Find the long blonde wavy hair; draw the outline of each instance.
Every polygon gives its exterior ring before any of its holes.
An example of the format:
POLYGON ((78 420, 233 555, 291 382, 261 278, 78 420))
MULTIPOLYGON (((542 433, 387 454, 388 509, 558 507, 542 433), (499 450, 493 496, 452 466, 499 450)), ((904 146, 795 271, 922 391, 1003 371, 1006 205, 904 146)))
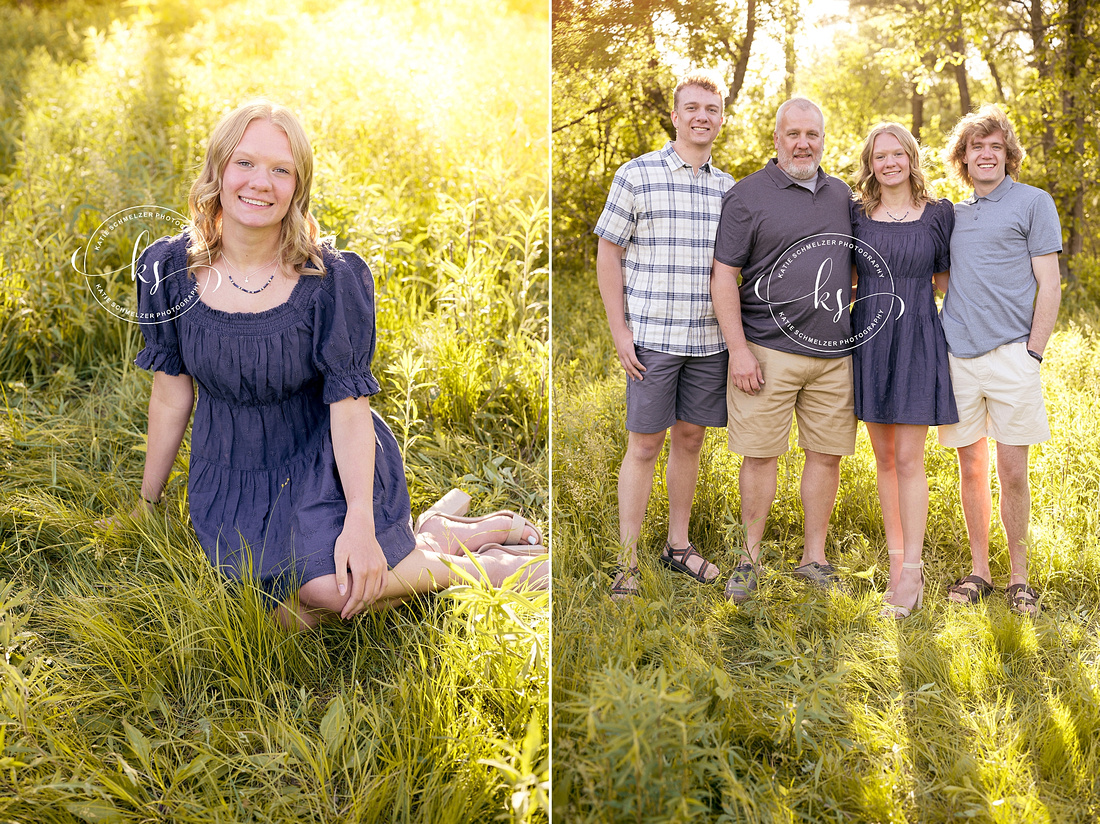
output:
POLYGON ((290 267, 298 274, 323 275, 325 271, 321 253, 320 228, 310 209, 313 162, 311 146, 298 118, 288 109, 263 98, 246 102, 222 118, 211 134, 200 174, 191 187, 188 202, 191 220, 188 253, 188 268, 205 264, 217 259, 222 247, 221 220, 221 197, 223 173, 232 153, 239 143, 247 127, 253 120, 264 119, 280 129, 287 135, 295 168, 295 189, 291 203, 282 222, 279 258, 281 265, 290 267), (307 261, 317 268, 306 268, 307 261))
POLYGON ((898 139, 909 158, 911 195, 914 205, 918 207, 936 199, 927 190, 926 179, 920 164, 920 151, 918 143, 910 131, 901 124, 890 121, 884 121, 874 126, 865 139, 860 154, 860 165, 853 188, 862 206, 865 215, 870 216, 881 202, 881 185, 874 175, 871 162, 875 141, 879 135, 889 134, 898 139))

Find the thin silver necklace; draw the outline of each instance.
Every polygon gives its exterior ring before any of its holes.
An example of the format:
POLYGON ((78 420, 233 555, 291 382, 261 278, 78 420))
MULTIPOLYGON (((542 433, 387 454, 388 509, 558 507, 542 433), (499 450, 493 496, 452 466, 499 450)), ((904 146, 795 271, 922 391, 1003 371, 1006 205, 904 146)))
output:
MULTIPOLYGON (((279 256, 278 251, 269 263, 256 269, 249 273, 245 273, 232 264, 226 255, 223 250, 221 254, 222 258, 229 267, 234 270, 240 275, 244 275, 244 282, 249 283, 250 277, 266 269, 270 266, 275 263, 279 256)), ((231 273, 227 272, 227 276, 231 284, 241 291, 251 294, 256 294, 265 290, 273 280, 277 269, 272 269, 271 273, 266 282, 257 289, 249 289, 236 282, 233 278, 231 273)))
POLYGON ((905 220, 911 212, 912 208, 907 209, 905 213, 900 217, 898 217, 892 214, 887 207, 883 203, 883 208, 886 213, 890 218, 896 222, 901 222, 905 220))

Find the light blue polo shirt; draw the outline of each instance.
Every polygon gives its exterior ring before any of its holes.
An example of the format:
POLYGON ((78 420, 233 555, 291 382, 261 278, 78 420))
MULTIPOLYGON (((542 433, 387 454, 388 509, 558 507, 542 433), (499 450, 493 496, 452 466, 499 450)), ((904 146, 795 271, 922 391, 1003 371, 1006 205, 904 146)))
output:
POLYGON ((1031 258, 1062 251, 1061 227, 1054 202, 1048 193, 1037 188, 1016 182, 1007 177, 985 197, 974 196, 955 205, 955 224, 950 243, 951 264, 948 288, 941 313, 941 319, 949 350, 955 357, 974 358, 1007 343, 1026 342, 1030 335, 1037 284, 1032 267, 1031 258))

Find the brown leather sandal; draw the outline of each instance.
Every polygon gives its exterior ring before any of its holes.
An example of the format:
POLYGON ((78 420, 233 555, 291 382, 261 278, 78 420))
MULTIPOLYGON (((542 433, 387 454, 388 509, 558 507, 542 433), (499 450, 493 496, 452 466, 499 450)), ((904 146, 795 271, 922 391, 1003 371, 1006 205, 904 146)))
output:
POLYGON ((659 558, 661 564, 673 570, 686 574, 701 583, 712 583, 719 577, 721 573, 717 566, 709 562, 699 554, 690 542, 687 547, 680 549, 673 548, 666 540, 665 548, 659 558), (691 569, 687 562, 692 556, 700 558, 701 563, 698 572, 691 569), (708 578, 703 573, 710 567, 715 568, 715 574, 708 578))
POLYGON ((623 600, 632 597, 638 596, 638 581, 639 569, 635 567, 620 566, 615 574, 610 592, 611 600, 623 600))
MULTIPOLYGON (((985 600, 994 590, 994 585, 977 575, 972 574, 959 579, 948 588, 948 594, 961 596, 968 604, 977 604, 985 600)), ((954 603, 962 604, 963 602, 950 599, 954 603)))
POLYGON ((1030 616, 1038 614, 1040 610, 1039 600, 1040 596, 1036 591, 1025 583, 1010 585, 1006 590, 1009 608, 1013 612, 1020 615, 1030 616))

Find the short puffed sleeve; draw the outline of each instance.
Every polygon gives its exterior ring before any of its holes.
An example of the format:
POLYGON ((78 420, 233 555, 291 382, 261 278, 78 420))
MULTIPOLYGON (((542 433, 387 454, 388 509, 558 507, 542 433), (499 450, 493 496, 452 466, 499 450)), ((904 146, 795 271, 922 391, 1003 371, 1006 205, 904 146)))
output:
POLYGON ((849 201, 849 209, 850 221, 854 228, 863 213, 863 206, 862 202, 851 198, 849 201))
POLYGON ((159 371, 173 376, 189 374, 181 356, 177 323, 184 303, 182 296, 189 281, 187 273, 187 235, 162 238, 151 245, 140 255, 135 272, 135 283, 137 288, 138 322, 146 344, 134 361, 139 367, 152 371, 159 371))
POLYGON ((344 251, 334 256, 326 256, 325 263, 328 270, 314 296, 313 307, 313 362, 324 378, 322 400, 328 405, 344 399, 373 395, 381 390, 370 369, 375 349, 375 313, 373 277, 365 262, 355 253, 344 251))
POLYGON ((931 227, 935 248, 935 255, 934 272, 941 272, 950 270, 950 240, 955 220, 954 206, 949 199, 942 199, 937 202, 929 205, 936 207, 936 212, 932 215, 931 227))

